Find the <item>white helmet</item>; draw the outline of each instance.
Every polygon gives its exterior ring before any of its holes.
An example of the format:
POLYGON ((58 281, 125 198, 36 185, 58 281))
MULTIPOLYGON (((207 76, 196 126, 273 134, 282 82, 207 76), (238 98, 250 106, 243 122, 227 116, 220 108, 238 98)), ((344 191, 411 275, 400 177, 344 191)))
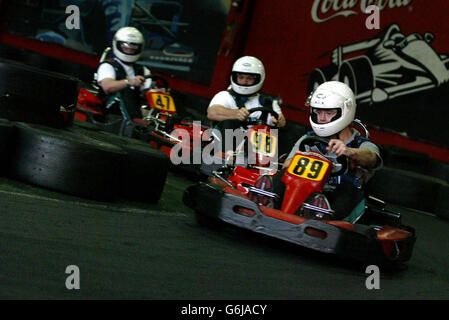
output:
POLYGON ((259 91, 263 84, 265 77, 265 70, 263 65, 261 61, 255 57, 249 56, 245 56, 240 58, 234 63, 231 74, 231 86, 234 92, 241 95, 251 95, 259 91), (239 85, 237 82, 237 73, 242 73, 256 75, 256 80, 254 84, 250 85, 239 85))
POLYGON ((328 81, 318 86, 316 90, 312 92, 305 104, 311 107, 311 115, 309 120, 313 130, 318 136, 327 137, 336 134, 352 123, 355 117, 356 109, 356 100, 353 92, 348 85, 337 81, 328 81), (332 118, 330 122, 323 124, 318 123, 316 114, 314 113, 314 109, 337 109, 337 115, 332 118))
POLYGON ((123 27, 118 30, 115 34, 113 40, 112 47, 113 45, 113 52, 116 57, 122 61, 128 63, 133 63, 137 61, 142 53, 144 45, 144 39, 142 33, 137 29, 133 27, 123 27))

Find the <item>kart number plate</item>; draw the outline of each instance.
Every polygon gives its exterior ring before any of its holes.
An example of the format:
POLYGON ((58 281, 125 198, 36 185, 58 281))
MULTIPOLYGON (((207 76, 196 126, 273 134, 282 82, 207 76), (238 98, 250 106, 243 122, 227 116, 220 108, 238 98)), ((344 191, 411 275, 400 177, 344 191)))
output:
POLYGON ((276 154, 277 141, 277 137, 264 132, 252 131, 251 133, 250 140, 253 150, 253 152, 265 155, 272 157, 276 154))
POLYGON ((176 109, 173 98, 169 95, 161 93, 152 93, 151 96, 153 104, 153 107, 163 111, 176 112, 176 109))
POLYGON ((301 155, 296 155, 293 159, 289 167, 288 168, 288 172, 299 177, 311 180, 320 181, 322 180, 326 172, 329 165, 328 163, 320 160, 301 155))

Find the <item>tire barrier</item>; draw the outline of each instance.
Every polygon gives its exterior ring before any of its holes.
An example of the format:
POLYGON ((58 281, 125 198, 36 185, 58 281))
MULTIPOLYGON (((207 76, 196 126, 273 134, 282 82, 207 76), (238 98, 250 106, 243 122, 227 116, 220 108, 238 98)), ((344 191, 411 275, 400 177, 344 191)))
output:
POLYGON ((427 174, 433 177, 435 177, 441 179, 445 181, 449 184, 449 163, 433 159, 430 159, 428 165, 427 170, 427 174))
POLYGON ((84 136, 76 134, 63 130, 37 125, 21 123, 14 123, 15 130, 12 140, 8 170, 8 176, 21 181, 72 195, 96 200, 111 201, 116 198, 120 183, 117 172, 120 172, 127 153, 119 147, 84 136))
POLYGON ((89 130, 96 131, 100 131, 101 129, 100 127, 93 123, 79 120, 75 119, 74 118, 73 125, 73 126, 84 129, 89 130))
POLYGON ((437 216, 444 219, 449 220, 449 184, 441 185, 438 195, 437 199, 435 212, 437 216))
POLYGON ((395 168, 403 170, 411 171, 427 175, 430 158, 427 154, 413 151, 406 149, 401 148, 393 145, 385 145, 381 147, 382 156, 384 163, 384 165, 388 167, 395 168))
POLYGON ((163 191, 169 167, 169 158, 162 152, 151 148, 148 144, 135 139, 119 136, 108 132, 91 130, 74 125, 70 130, 76 133, 88 136, 88 137, 104 141, 119 147, 127 153, 123 168, 120 185, 120 196, 125 199, 143 202, 155 203, 159 200, 163 191))
POLYGON ((368 193, 385 201, 390 203, 428 212, 435 212, 437 204, 437 199, 441 186, 446 184, 444 180, 417 173, 388 167, 384 167, 377 171, 375 175, 368 183, 366 189, 368 193))
POLYGON ((1 119, 0 117, 0 156, 1 154, 0 161, 0 175, 4 175, 7 170, 6 170, 7 160, 6 154, 7 156, 9 148, 9 144, 13 131, 13 124, 9 121, 6 119, 1 119))
POLYGON ((79 80, 65 75, 40 69, 8 60, 0 59, 0 116, 9 120, 32 123, 36 123, 49 126, 56 126, 61 123, 61 116, 59 112, 61 106, 66 107, 75 106, 77 100, 79 88, 79 80))

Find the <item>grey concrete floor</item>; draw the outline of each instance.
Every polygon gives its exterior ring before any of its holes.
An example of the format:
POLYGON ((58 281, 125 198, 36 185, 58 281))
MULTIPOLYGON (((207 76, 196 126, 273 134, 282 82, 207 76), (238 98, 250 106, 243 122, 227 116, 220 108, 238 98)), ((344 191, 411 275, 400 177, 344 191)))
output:
POLYGON ((240 299, 289 300, 316 299, 323 300, 346 299, 368 300, 411 299, 429 300, 449 298, 449 222, 424 213, 404 209, 403 222, 414 227, 418 237, 412 258, 403 268, 392 270, 381 270, 380 289, 368 290, 365 285, 368 275, 364 265, 307 250, 284 242, 233 228, 214 230, 198 224, 192 211, 182 203, 182 192, 192 181, 170 172, 161 201, 153 205, 120 201, 112 203, 95 202, 42 189, 0 177, 0 299, 140 299, 163 300, 236 300, 240 299), (65 282, 73 273, 66 273, 66 267, 73 265, 78 266, 80 289, 68 290, 65 282))

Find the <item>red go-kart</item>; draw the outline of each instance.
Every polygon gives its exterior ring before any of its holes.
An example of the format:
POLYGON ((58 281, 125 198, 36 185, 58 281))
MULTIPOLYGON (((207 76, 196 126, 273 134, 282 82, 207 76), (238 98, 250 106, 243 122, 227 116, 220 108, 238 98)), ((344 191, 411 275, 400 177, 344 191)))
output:
MULTIPOLYGON (((209 128, 203 125, 198 125, 189 120, 185 120, 178 116, 177 109, 166 79, 157 75, 150 75, 145 78, 151 78, 160 85, 159 87, 145 91, 145 99, 146 103, 142 106, 142 118, 126 119, 120 115, 108 114, 106 110, 108 110, 110 106, 105 105, 105 100, 99 97, 99 88, 95 85, 88 88, 80 88, 75 115, 75 119, 95 124, 99 128, 122 136, 126 136, 144 140, 149 143, 152 147, 160 150, 170 157, 170 152, 174 145, 178 144, 180 141, 175 132, 181 129, 187 131, 192 140, 188 143, 184 142, 185 147, 189 148, 193 148, 193 142, 196 138, 201 140, 202 133, 209 128)), ((202 139, 207 141, 206 136, 202 139)))
POLYGON ((196 211, 198 218, 222 222, 297 244, 315 250, 357 260, 395 263, 410 260, 416 238, 414 228, 402 225, 400 213, 385 209, 386 205, 380 200, 370 197, 363 200, 363 211, 356 215, 348 214, 348 218, 341 220, 325 219, 332 216, 333 210, 321 195, 328 179, 332 175, 338 175, 345 171, 348 163, 347 158, 330 159, 315 151, 306 151, 305 144, 312 145, 316 142, 326 143, 322 138, 315 137, 305 140, 282 177, 286 190, 279 209, 273 208, 267 199, 276 200, 277 195, 260 185, 266 172, 238 166, 217 173, 206 182, 201 182, 186 188, 183 199, 184 203, 196 211))
POLYGON ((271 131, 265 120, 269 114, 277 118, 277 114, 271 109, 264 107, 253 109, 253 112, 262 111, 261 120, 254 120, 242 123, 242 129, 247 135, 243 142, 235 148, 231 154, 220 151, 213 155, 213 163, 196 163, 193 155, 200 153, 208 144, 213 143, 215 138, 210 127, 203 125, 199 122, 188 120, 184 120, 178 116, 174 100, 170 93, 167 82, 163 77, 152 75, 146 76, 162 82, 161 89, 152 89, 145 92, 146 102, 142 109, 144 115, 143 119, 125 119, 118 115, 109 115, 104 112, 108 107, 98 95, 98 88, 89 89, 81 88, 79 93, 75 119, 92 123, 104 130, 118 134, 143 140, 149 143, 153 148, 158 149, 171 157, 174 146, 178 147, 177 154, 188 155, 186 161, 177 166, 189 171, 200 172, 209 176, 214 171, 227 163, 234 163, 238 159, 262 168, 268 166, 277 154, 277 135, 271 131))

